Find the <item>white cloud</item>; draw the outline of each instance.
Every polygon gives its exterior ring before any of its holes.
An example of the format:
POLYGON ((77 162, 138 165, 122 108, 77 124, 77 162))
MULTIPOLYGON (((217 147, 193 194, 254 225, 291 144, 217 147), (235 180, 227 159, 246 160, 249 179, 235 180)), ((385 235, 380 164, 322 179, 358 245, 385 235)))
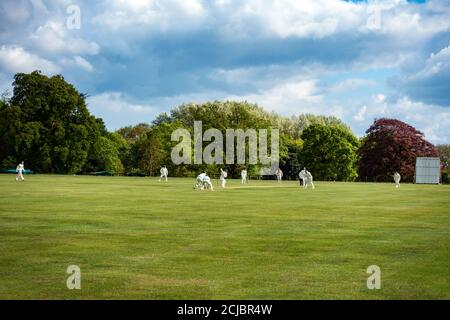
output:
POLYGON ((201 26, 207 17, 207 12, 204 7, 201 0, 139 0, 135 1, 121 0, 113 0, 106 11, 94 16, 93 21, 98 27, 106 27, 110 29, 121 31, 121 29, 125 29, 130 30, 131 27, 143 27, 143 30, 139 28, 135 29, 137 33, 152 30, 165 32, 174 30, 179 31, 184 31, 201 26))
POLYGON ((395 85, 407 95, 424 102, 443 106, 450 107, 450 45, 443 48, 435 53, 431 53, 426 59, 419 59, 413 60, 405 67, 402 75, 396 79, 395 85))
POLYGON ((80 67, 84 70, 88 72, 92 72, 94 69, 94 68, 91 63, 82 57, 80 56, 74 56, 74 57, 70 59, 66 58, 61 59, 61 64, 68 67, 80 67))
POLYGON ((17 46, 6 46, 4 45, 0 47, 0 66, 5 70, 11 73, 24 72, 31 72, 35 70, 40 70, 47 74, 52 74, 59 73, 61 69, 59 66, 48 60, 42 58, 32 53, 27 52, 24 48, 17 46))
POLYGON ((152 106, 146 105, 137 104, 129 102, 127 98, 123 93, 119 92, 106 92, 88 98, 88 102, 91 107, 98 111, 111 112, 133 112, 147 114, 154 112, 155 110, 152 106))
POLYGON ((278 84, 271 88, 257 93, 239 96, 229 97, 240 100, 246 100, 251 102, 255 102, 267 109, 267 110, 279 112, 285 114, 289 113, 294 114, 300 112, 306 108, 316 108, 323 99, 323 97, 318 93, 318 89, 316 84, 316 80, 305 80, 297 81, 291 78, 291 80, 278 84))
POLYGON ((83 68, 85 70, 89 72, 92 72, 94 69, 92 65, 86 60, 83 58, 79 56, 75 56, 74 59, 76 64, 83 68))
POLYGON ((349 78, 335 84, 329 87, 328 92, 336 93, 337 92, 344 92, 351 91, 357 89, 361 87, 373 86, 376 84, 375 81, 368 79, 349 78))
POLYGON ((442 72, 446 72, 450 71, 450 46, 448 46, 436 53, 431 53, 429 57, 425 62, 424 67, 416 73, 412 74, 404 78, 408 81, 425 79, 431 77, 432 77, 442 72))
POLYGON ((142 122, 150 122, 161 111, 151 105, 152 104, 141 104, 132 102, 123 92, 106 92, 86 98, 90 110, 94 115, 103 118, 109 129, 114 130, 126 125, 135 124, 142 122), (124 123, 123 119, 127 119, 126 123, 124 123))
POLYGON ((448 30, 450 23, 445 15, 434 15, 430 17, 421 15, 419 8, 410 4, 405 0, 383 1, 384 0, 355 3, 350 1, 334 0, 295 0, 275 1, 249 0, 244 2, 240 1, 216 1, 213 9, 214 19, 220 21, 223 28, 231 37, 235 36, 239 37, 272 36, 283 38, 293 37, 302 38, 314 38, 318 39, 344 33, 361 34, 372 33, 390 35, 402 40, 410 42, 417 38, 422 38, 432 33, 436 33, 448 30), (405 40, 403 36, 409 36, 405 40))
POLYGON ((195 102, 199 103, 214 100, 224 100, 247 101, 251 103, 256 103, 268 111, 274 111, 284 115, 289 115, 301 113, 308 113, 341 115, 341 108, 337 106, 331 107, 322 105, 323 98, 317 85, 317 81, 313 79, 303 79, 289 78, 282 81, 272 81, 270 88, 268 82, 264 84, 264 89, 249 93, 243 94, 232 94, 225 92, 202 92, 195 94, 183 95, 177 96, 174 100, 168 99, 173 102, 195 102))
POLYGON ((60 21, 48 21, 45 25, 38 27, 36 31, 30 35, 30 36, 36 47, 45 52, 58 53, 85 54, 95 55, 99 53, 100 49, 99 45, 94 41, 88 41, 81 38, 72 36, 68 34, 66 26, 60 21))

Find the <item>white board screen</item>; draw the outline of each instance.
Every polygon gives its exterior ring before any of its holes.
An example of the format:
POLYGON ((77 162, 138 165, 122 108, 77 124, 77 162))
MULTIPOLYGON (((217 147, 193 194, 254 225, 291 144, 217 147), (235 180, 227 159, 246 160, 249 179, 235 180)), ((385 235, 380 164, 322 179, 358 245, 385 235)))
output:
POLYGON ((416 160, 416 170, 415 179, 417 184, 440 184, 440 158, 428 157, 417 157, 416 160))

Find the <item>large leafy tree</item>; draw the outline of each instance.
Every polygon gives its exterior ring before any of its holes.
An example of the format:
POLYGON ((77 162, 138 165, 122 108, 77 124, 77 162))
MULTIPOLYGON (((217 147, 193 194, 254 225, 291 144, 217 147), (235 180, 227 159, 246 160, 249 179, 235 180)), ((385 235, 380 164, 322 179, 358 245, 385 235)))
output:
POLYGON ((302 162, 313 175, 315 179, 326 180, 330 180, 349 181, 354 180, 357 176, 356 163, 357 165, 357 151, 359 146, 359 142, 352 132, 340 126, 332 125, 314 124, 307 127, 303 132, 301 137, 303 140, 303 149, 301 153, 302 162))
POLYGON ((407 181, 412 181, 414 177, 416 157, 435 157, 439 156, 438 151, 434 145, 424 139, 424 134, 413 127, 399 120, 383 118, 374 121, 370 128, 366 131, 366 136, 363 138, 362 145, 359 151, 360 158, 359 169, 360 180, 388 181, 392 180, 393 172, 398 171, 402 176, 402 180, 407 181))
POLYGON ((115 132, 107 132, 106 134, 101 136, 94 145, 88 159, 88 164, 86 167, 86 171, 90 172, 105 171, 110 171, 116 174, 123 174, 124 172, 123 159, 125 159, 128 151, 128 143, 122 136, 115 132))
MULTIPOLYGON (((204 131, 213 128, 220 130, 225 137, 226 129, 240 129, 244 130, 251 129, 265 129, 275 127, 271 119, 271 115, 256 105, 245 102, 227 101, 223 102, 219 101, 215 101, 202 104, 188 104, 182 105, 172 110, 170 117, 166 115, 161 115, 158 119, 158 123, 166 121, 178 122, 185 128, 191 132, 195 121, 202 121, 204 131)), ((247 160, 245 165, 232 164, 220 165, 227 170, 230 177, 237 177, 241 169, 245 166, 252 176, 259 172, 260 165, 249 164, 247 160)), ((191 173, 206 169, 210 172, 218 172, 218 166, 214 165, 194 165, 185 166, 191 173)), ((209 144, 209 142, 204 142, 203 147, 209 144)), ((283 145, 279 148, 283 151, 283 145)))
POLYGON ((350 127, 343 122, 338 118, 334 116, 328 116, 309 114, 301 114, 297 116, 293 116, 290 120, 299 131, 302 132, 310 126, 315 124, 320 125, 333 126, 340 127, 342 130, 351 132, 350 127))
POLYGON ((281 143, 282 147, 280 154, 280 167, 284 174, 284 179, 298 179, 298 173, 302 170, 301 163, 301 154, 303 146, 303 141, 300 139, 295 139, 290 136, 286 135, 281 135, 281 143))
POLYGON ((29 74, 19 73, 15 75, 13 85, 13 95, 8 103, 3 103, 0 109, 0 131, 2 146, 0 153, 2 160, 8 157, 26 161, 27 166, 41 172, 72 173, 82 171, 92 147, 98 140, 100 136, 100 126, 96 119, 89 112, 86 106, 84 95, 80 93, 60 75, 48 77, 36 71, 29 74))
POLYGON ((13 168, 17 161, 16 157, 16 138, 20 127, 20 123, 21 115, 20 108, 12 106, 6 101, 0 100, 0 159, 2 162, 2 169, 8 169, 13 168))
POLYGON ((442 182, 445 183, 449 183, 449 174, 450 154, 450 147, 449 143, 444 145, 438 145, 437 148, 439 152, 441 160, 442 170, 442 182))
POLYGON ((450 163, 450 144, 444 144, 442 145, 438 145, 437 148, 439 152, 441 160, 442 166, 447 169, 450 163))
POLYGON ((117 133, 127 140, 130 143, 132 143, 138 140, 138 139, 149 131, 150 131, 151 127, 149 124, 145 123, 141 123, 134 126, 128 126, 121 128, 117 131, 117 133))

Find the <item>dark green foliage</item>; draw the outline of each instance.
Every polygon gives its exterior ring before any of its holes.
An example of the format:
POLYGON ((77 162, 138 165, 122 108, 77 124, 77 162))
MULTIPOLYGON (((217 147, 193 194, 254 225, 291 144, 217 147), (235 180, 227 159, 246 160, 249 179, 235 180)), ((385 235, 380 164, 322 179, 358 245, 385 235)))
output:
POLYGON ((302 164, 310 171, 317 180, 348 181, 353 181, 357 176, 356 166, 357 160, 357 152, 359 145, 358 139, 348 130, 340 126, 330 125, 314 124, 305 129, 301 137, 304 141, 303 148, 301 155, 302 164))
POLYGON ((301 154, 303 146, 303 141, 299 139, 293 139, 287 135, 283 135, 281 139, 281 143, 282 149, 280 160, 280 167, 283 172, 283 178, 286 179, 294 180, 298 179, 298 174, 302 169, 301 158, 301 154))
POLYGON ((450 147, 449 143, 444 145, 438 145, 437 148, 438 149, 441 161, 442 171, 441 182, 444 183, 450 183, 449 174, 450 154, 450 147))
POLYGON ((98 122, 89 112, 86 106, 84 98, 74 87, 66 82, 62 76, 47 77, 36 71, 30 74, 17 73, 14 78, 13 89, 13 95, 8 104, 3 102, 0 111, 0 134, 2 142, 0 153, 0 158, 4 159, 10 156, 25 161, 26 165, 39 172, 64 173, 71 173, 80 172, 86 164, 87 159, 92 147, 98 140, 102 129, 98 122))
POLYGON ((450 183, 450 181, 448 169, 444 169, 446 170, 442 170, 441 179, 441 183, 447 184, 450 183))
POLYGON ((89 164, 86 170, 90 172, 105 171, 110 171, 116 174, 124 174, 124 168, 121 159, 126 157, 128 147, 125 139, 117 133, 107 133, 106 135, 100 136, 96 143, 93 146, 88 162, 89 164))
POLYGON ((6 170, 15 169, 17 165, 18 161, 14 158, 11 156, 6 157, 8 158, 3 159, 1 163, 0 168, 1 171, 6 170))

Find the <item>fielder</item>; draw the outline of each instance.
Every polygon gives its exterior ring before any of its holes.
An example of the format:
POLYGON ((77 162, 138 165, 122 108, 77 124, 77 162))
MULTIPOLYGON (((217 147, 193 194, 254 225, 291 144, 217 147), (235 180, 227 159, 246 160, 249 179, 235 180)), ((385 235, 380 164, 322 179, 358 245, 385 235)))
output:
POLYGON ((203 172, 199 174, 196 179, 196 184, 194 185, 194 189, 199 189, 199 187, 202 191, 203 189, 203 185, 204 187, 203 181, 204 177, 208 176, 207 175, 206 172, 203 172))
POLYGON ((160 170, 161 175, 159 181, 163 180, 161 179, 164 178, 165 178, 165 182, 169 181, 168 180, 168 170, 166 166, 163 166, 160 170))
POLYGON ((221 187, 224 188, 225 188, 226 182, 227 173, 225 170, 224 172, 222 168, 220 169, 221 175, 220 174, 221 187))
POLYGON ((275 173, 275 174, 277 178, 278 183, 280 184, 282 181, 283 173, 281 169, 279 168, 278 168, 275 173))
POLYGON ((307 181, 306 170, 307 172, 306 168, 303 168, 302 172, 301 170, 299 174, 300 175, 298 175, 302 182, 302 187, 305 188, 306 188, 306 179, 307 181))
POLYGON ((214 191, 212 183, 210 177, 206 175, 206 176, 203 177, 203 182, 202 189, 200 190, 205 190, 203 189, 214 191))
POLYGON ((241 183, 244 184, 248 183, 247 178, 247 170, 245 169, 244 168, 241 172, 241 183))
POLYGON ((25 169, 24 167, 24 163, 22 160, 21 164, 20 162, 16 168, 17 175, 16 177, 16 181, 19 181, 19 178, 22 182, 23 181, 25 180, 23 176, 23 173, 25 169))
POLYGON ((401 187, 400 186, 401 175, 396 171, 394 175, 394 180, 396 187, 397 188, 401 187))
POLYGON ((311 185, 312 189, 316 189, 315 188, 313 181, 313 177, 312 174, 308 171, 306 169, 306 183, 304 188, 306 189, 309 182, 311 185))

